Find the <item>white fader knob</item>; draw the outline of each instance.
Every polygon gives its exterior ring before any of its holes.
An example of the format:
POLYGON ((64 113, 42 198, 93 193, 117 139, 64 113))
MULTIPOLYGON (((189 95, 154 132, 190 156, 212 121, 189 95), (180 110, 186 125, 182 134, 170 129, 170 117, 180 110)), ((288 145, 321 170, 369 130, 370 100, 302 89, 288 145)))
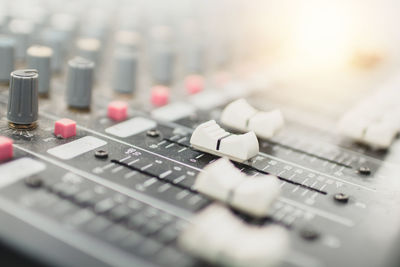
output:
POLYGON ((277 177, 270 175, 262 175, 254 177, 246 177, 243 181, 233 192, 232 196, 230 200, 229 205, 250 215, 257 217, 264 217, 268 215, 270 210, 271 204, 277 199, 281 192, 279 182, 277 177))
POLYGON ((257 138, 253 131, 240 135, 231 134, 220 127, 213 119, 209 121, 199 125, 194 131, 190 140, 191 145, 198 150, 220 156, 225 156, 235 161, 242 162, 251 158, 258 154, 259 150, 259 146, 257 138))
POLYGON ((221 115, 221 122, 225 125, 233 129, 244 132, 249 131, 254 131, 257 136, 261 138, 270 138, 275 135, 277 131, 281 129, 284 123, 283 116, 279 110, 274 110, 269 112, 259 111, 252 107, 246 100, 242 98, 235 101, 227 105, 223 111, 221 115))
POLYGON ((212 204, 195 216, 192 220, 193 223, 186 228, 181 234, 178 239, 178 245, 190 254, 194 256, 205 260, 209 262, 216 263, 219 255, 226 243, 232 241, 240 227, 241 222, 230 213, 230 211, 223 206, 218 204, 212 204))
POLYGON ((396 137, 399 131, 399 130, 398 126, 392 124, 384 121, 380 121, 380 122, 371 123, 366 129, 364 133, 363 140, 363 142, 367 143, 374 147, 379 148, 388 148, 396 137))
POLYGON ((242 220, 235 216, 226 208, 217 204, 213 204, 203 210, 192 219, 193 223, 187 226, 178 238, 178 245, 184 250, 195 257, 202 259, 210 263, 226 266, 242 267, 247 266, 258 267, 275 266, 280 263, 288 250, 289 244, 289 237, 286 229, 278 225, 256 226, 245 224, 242 220))
POLYGON ((239 171, 239 175, 235 167, 226 158, 222 158, 206 166, 203 170, 197 177, 194 185, 194 189, 214 199, 224 202, 228 201, 233 191, 244 179, 243 175, 239 171))
POLYGON ((249 177, 241 172, 226 158, 222 158, 206 166, 203 171, 197 177, 194 185, 194 189, 210 197, 233 207, 247 214, 257 217, 264 217, 268 215, 269 208, 273 202, 280 194, 280 188, 278 180, 275 176, 267 175, 262 175, 253 177, 249 177))
POLYGON ((400 108, 397 102, 400 97, 400 94, 398 90, 398 81, 393 84, 391 83, 386 87, 381 88, 380 90, 358 104, 344 114, 338 123, 338 132, 345 137, 357 142, 359 142, 367 145, 373 149, 388 149, 395 140, 400 130, 400 108))
POLYGON ((289 245, 289 237, 286 229, 280 226, 276 225, 262 226, 264 227, 251 226, 245 225, 235 237, 236 242, 227 242, 225 248, 223 251, 224 258, 226 259, 223 264, 236 267, 249 266, 257 267, 276 266, 281 262, 287 252, 289 245))

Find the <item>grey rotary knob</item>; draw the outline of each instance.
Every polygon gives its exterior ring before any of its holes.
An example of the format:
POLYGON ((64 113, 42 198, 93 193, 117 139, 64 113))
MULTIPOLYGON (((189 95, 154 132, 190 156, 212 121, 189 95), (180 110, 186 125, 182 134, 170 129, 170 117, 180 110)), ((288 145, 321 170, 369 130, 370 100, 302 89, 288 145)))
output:
POLYGON ((97 65, 99 64, 100 58, 101 43, 98 39, 92 38, 81 38, 77 40, 76 44, 78 52, 78 56, 85 58, 92 61, 97 65))
POLYGON ((8 82, 10 77, 10 73, 14 70, 15 60, 14 54, 15 48, 15 43, 13 39, 5 36, 1 36, 0 39, 0 81, 3 82, 8 82))
POLYGON ((184 58, 183 61, 187 73, 201 73, 204 71, 205 67, 204 68, 205 62, 204 63, 205 53, 205 47, 198 43, 192 43, 183 49, 184 58))
POLYGON ((122 30, 115 33, 115 43, 117 48, 130 50, 134 52, 138 51, 140 47, 141 38, 139 33, 135 31, 130 31, 122 30))
POLYGON ((172 32, 170 27, 162 25, 152 27, 150 34, 151 38, 150 55, 151 73, 153 80, 157 83, 168 84, 172 82, 174 73, 175 54, 174 47, 172 41, 172 32))
POLYGON ((53 50, 52 60, 51 61, 51 65, 52 71, 57 72, 61 72, 64 67, 64 63, 68 48, 68 38, 67 33, 58 30, 52 29, 46 29, 42 32, 41 37, 41 43, 49 47, 53 50))
POLYGON ((27 59, 28 67, 33 69, 37 69, 40 76, 39 77, 38 91, 40 95, 44 95, 44 96, 48 95, 50 87, 51 69, 51 58, 53 53, 51 47, 41 46, 31 46, 27 51, 27 59))
POLYGON ((17 59, 24 60, 26 55, 26 50, 28 47, 31 40, 32 35, 34 32, 34 23, 28 20, 20 19, 14 19, 12 20, 11 20, 8 26, 9 28, 9 32, 16 42, 16 51, 15 49, 17 59))
POLYGON ((156 44, 152 47, 151 64, 151 70, 153 79, 158 83, 167 84, 171 83, 173 79, 174 70, 175 56, 173 48, 170 44, 156 44))
POLYGON ((132 52, 126 51, 119 51, 115 53, 114 65, 115 63, 113 78, 113 87, 116 92, 124 94, 130 94, 134 92, 136 86, 137 74, 137 64, 138 58, 137 54, 132 52))
POLYGON ((9 96, 7 118, 11 127, 28 129, 35 128, 38 117, 38 78, 39 76, 37 71, 33 69, 23 69, 14 71, 11 73, 9 89, 9 96))
POLYGON ((76 57, 68 62, 67 87, 67 102, 68 106, 72 108, 83 109, 89 109, 90 107, 92 91, 93 81, 93 76, 94 68, 95 64, 91 61, 80 57, 76 57))

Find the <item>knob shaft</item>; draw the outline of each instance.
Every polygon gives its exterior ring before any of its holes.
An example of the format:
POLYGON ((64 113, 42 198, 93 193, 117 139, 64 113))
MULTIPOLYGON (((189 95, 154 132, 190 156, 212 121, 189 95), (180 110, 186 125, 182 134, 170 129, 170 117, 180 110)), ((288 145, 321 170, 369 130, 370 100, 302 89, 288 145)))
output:
POLYGON ((67 87, 67 102, 68 106, 72 108, 83 109, 89 109, 90 107, 92 91, 93 81, 93 76, 94 68, 95 64, 91 61, 80 57, 76 57, 68 62, 67 87))
POLYGON ((38 78, 39 76, 37 70, 33 69, 24 69, 11 72, 11 76, 9 90, 9 96, 7 116, 10 127, 17 128, 32 129, 36 127, 36 122, 38 118, 38 78))

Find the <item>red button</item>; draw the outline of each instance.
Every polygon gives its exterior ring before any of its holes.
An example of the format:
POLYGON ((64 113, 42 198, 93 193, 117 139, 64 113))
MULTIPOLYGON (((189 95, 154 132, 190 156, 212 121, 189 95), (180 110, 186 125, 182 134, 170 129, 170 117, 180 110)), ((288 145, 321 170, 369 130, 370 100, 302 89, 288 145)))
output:
POLYGON ((0 137, 0 161, 4 161, 12 158, 13 156, 13 140, 9 138, 1 136, 0 137))
POLYGON ((204 88, 204 78, 200 75, 190 75, 186 77, 185 81, 185 85, 186 89, 189 94, 195 94, 203 90, 204 88))
POLYGON ((107 113, 109 118, 116 121, 121 121, 126 119, 127 117, 127 111, 128 107, 126 102, 120 101, 112 101, 108 106, 108 113, 107 113))
POLYGON ((65 118, 63 119, 61 119, 55 122, 54 134, 58 137, 67 138, 71 137, 76 136, 76 122, 72 120, 65 118))
POLYGON ((169 100, 169 88, 165 86, 157 85, 159 86, 154 86, 151 90, 151 103, 155 106, 162 106, 167 104, 169 100))

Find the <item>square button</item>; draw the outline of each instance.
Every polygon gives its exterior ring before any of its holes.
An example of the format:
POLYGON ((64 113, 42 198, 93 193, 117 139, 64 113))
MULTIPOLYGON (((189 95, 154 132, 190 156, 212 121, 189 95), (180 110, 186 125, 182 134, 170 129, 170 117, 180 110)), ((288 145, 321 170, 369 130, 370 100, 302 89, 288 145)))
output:
POLYGON ((151 102, 154 106, 158 107, 163 106, 167 104, 169 100, 169 88, 165 86, 157 85, 159 86, 154 86, 151 90, 151 102))
POLYGON ((186 77, 185 81, 185 85, 186 89, 189 94, 195 94, 203 90, 204 86, 204 79, 202 76, 198 75, 190 75, 186 77))
POLYGON ((55 122, 54 134, 58 137, 67 138, 71 137, 76 136, 76 122, 72 120, 65 118, 55 122))
POLYGON ((112 101, 108 106, 108 117, 113 120, 117 121, 121 121, 126 119, 127 117, 127 108, 128 108, 126 103, 122 101, 112 101))
POLYGON ((13 156, 13 140, 9 138, 1 136, 0 137, 0 161, 4 161, 12 158, 13 156))

